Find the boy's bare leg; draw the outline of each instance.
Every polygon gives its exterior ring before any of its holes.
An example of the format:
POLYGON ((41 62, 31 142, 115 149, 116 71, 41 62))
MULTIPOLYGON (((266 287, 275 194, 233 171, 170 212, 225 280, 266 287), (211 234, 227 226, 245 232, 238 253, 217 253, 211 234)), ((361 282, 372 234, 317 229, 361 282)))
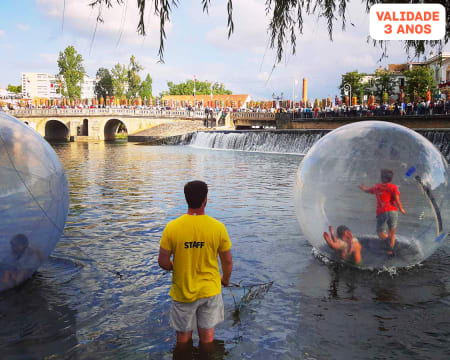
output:
POLYGON ((395 229, 393 229, 389 231, 389 235, 383 232, 377 233, 380 239, 387 242, 390 248, 390 249, 388 252, 388 254, 392 254, 392 250, 394 245, 395 239, 395 229), (392 240, 391 235, 391 231, 394 230, 394 240, 392 240))
POLYGON ((389 244, 392 250, 394 248, 395 242, 395 228, 393 228, 389 230, 389 234, 390 244, 389 244))

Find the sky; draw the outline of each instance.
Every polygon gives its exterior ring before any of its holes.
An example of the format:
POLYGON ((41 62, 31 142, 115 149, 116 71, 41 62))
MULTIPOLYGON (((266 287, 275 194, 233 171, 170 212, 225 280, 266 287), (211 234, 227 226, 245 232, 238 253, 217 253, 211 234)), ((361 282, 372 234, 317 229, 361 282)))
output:
MULTIPOLYGON (((97 23, 100 8, 91 8, 88 4, 93 0, 1 0, 0 23, 0 87, 6 88, 8 84, 19 85, 22 72, 46 72, 52 74, 58 74, 57 60, 59 52, 71 44, 82 55, 84 66, 88 75, 93 78, 100 67, 112 68, 116 63, 127 64, 132 54, 144 68, 140 75, 143 80, 148 73, 153 78, 153 96, 168 89, 167 82, 181 83, 196 76, 198 80, 222 83, 235 94, 248 94, 255 100, 270 100, 273 94, 289 99, 301 97, 302 78, 307 78, 309 99, 333 97, 337 94, 342 74, 355 70, 372 74, 376 68, 393 63, 403 63, 418 59, 406 53, 401 42, 393 40, 388 46, 388 58, 380 59, 383 50, 368 42, 369 28, 369 16, 360 0, 350 2, 346 31, 342 31, 340 24, 336 23, 332 42, 329 39, 325 20, 313 16, 305 17, 303 35, 297 35, 296 55, 292 55, 288 45, 282 62, 276 64, 275 52, 267 47, 269 38, 267 30, 270 19, 265 12, 265 0, 233 0, 234 32, 228 40, 226 0, 211 0, 211 6, 208 14, 203 13, 202 0, 180 0, 178 7, 173 9, 171 21, 166 27, 167 38, 165 44, 164 63, 158 63, 159 33, 158 18, 146 10, 147 37, 137 35, 138 13, 135 0, 123 0, 123 5, 101 9, 104 23, 97 23)), ((443 50, 450 51, 450 43, 443 50)))

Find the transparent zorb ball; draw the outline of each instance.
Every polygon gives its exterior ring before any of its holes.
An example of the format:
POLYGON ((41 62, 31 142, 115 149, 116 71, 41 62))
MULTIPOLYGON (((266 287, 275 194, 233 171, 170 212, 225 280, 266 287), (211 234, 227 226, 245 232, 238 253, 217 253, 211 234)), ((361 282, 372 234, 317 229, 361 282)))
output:
POLYGON ((365 121, 343 126, 331 132, 319 140, 306 155, 299 166, 296 179, 295 196, 297 218, 304 234, 313 247, 326 257, 347 262, 338 251, 332 250, 323 237, 330 225, 335 229, 341 225, 345 225, 361 245, 362 268, 406 267, 419 263, 428 257, 444 242, 449 230, 450 195, 449 190, 449 171, 447 162, 440 152, 424 137, 410 129, 389 122, 365 121), (369 188, 381 182, 380 175, 382 169, 390 169, 394 174, 391 183, 396 185, 400 193, 400 199, 406 214, 401 214, 398 210, 398 220, 395 231, 395 247, 391 249, 386 240, 381 240, 377 233, 377 200, 375 195, 361 190, 359 186, 364 185, 369 188))
POLYGON ((0 291, 16 286, 31 276, 46 259, 54 248, 63 231, 67 216, 69 203, 68 185, 65 173, 56 154, 47 142, 35 131, 13 117, 0 112, 0 291))

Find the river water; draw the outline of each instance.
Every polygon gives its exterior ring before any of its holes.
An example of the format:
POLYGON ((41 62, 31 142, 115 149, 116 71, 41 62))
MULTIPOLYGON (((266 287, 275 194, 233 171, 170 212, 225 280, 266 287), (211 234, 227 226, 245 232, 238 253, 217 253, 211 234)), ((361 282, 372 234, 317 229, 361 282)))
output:
MULTIPOLYGON (((54 147, 66 171, 70 185, 70 211, 64 234, 48 262, 42 266, 32 279, 16 289, 0 294, 0 358, 10 359, 171 359, 176 336, 168 324, 170 275, 160 270, 157 263, 160 236, 167 222, 186 212, 182 186, 191 179, 204 179, 210 186, 207 213, 226 223, 233 245, 234 269, 231 281, 250 284, 274 281, 269 291, 247 303, 236 314, 231 290, 224 289, 225 321, 216 328, 216 359, 450 359, 450 247, 448 243, 421 265, 395 274, 363 271, 325 263, 313 256, 311 247, 302 234, 295 217, 293 186, 301 156, 294 155, 200 149, 189 146, 141 146, 129 143, 99 143, 63 143, 54 147)), ((232 293, 239 300, 239 288, 232 293)))

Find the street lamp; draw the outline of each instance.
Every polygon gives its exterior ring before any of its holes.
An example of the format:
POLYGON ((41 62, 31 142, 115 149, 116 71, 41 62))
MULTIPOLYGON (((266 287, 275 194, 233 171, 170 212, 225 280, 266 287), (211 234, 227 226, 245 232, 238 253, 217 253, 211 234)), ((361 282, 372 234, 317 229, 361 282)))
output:
POLYGON ((350 84, 349 83, 345 83, 347 84, 344 84, 343 88, 344 90, 344 94, 347 96, 349 93, 350 97, 349 105, 351 108, 352 104, 352 89, 350 84))
POLYGON ((279 101, 282 101, 283 99, 283 97, 284 95, 282 91, 280 96, 276 96, 274 92, 272 95, 272 97, 277 103, 276 109, 277 108, 278 110, 279 106, 279 101))

